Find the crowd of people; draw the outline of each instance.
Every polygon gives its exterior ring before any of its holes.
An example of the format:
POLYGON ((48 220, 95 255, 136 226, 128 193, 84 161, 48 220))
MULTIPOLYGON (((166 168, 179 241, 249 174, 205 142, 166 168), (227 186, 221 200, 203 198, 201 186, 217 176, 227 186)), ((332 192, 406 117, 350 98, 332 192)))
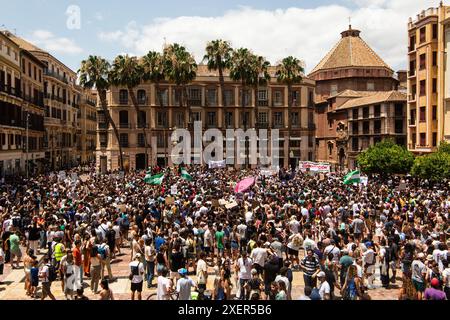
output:
POLYGON ((127 248, 131 251, 129 259, 131 290, 131 299, 142 299, 143 286, 156 289, 156 299, 271 300, 371 300, 371 291, 381 286, 387 289, 399 288, 398 299, 444 300, 450 298, 450 268, 449 181, 433 184, 408 177, 369 177, 368 184, 343 185, 343 175, 337 173, 323 174, 295 171, 281 171, 272 175, 258 169, 238 170, 226 168, 209 169, 203 166, 192 166, 187 168, 193 179, 185 180, 177 168, 152 168, 150 174, 164 171, 165 175, 161 185, 149 185, 144 182, 145 172, 101 174, 73 169, 66 174, 50 173, 11 184, 0 185, 0 276, 5 263, 9 263, 12 269, 23 267, 25 274, 25 294, 33 298, 55 299, 51 284, 60 281, 66 299, 86 299, 82 283, 87 283, 97 299, 114 300, 114 294, 109 285, 116 280, 111 269, 111 262, 127 248), (248 176, 256 177, 256 183, 244 193, 234 193, 233 184, 248 176), (301 295, 292 293, 294 277, 303 277, 304 291, 301 295))

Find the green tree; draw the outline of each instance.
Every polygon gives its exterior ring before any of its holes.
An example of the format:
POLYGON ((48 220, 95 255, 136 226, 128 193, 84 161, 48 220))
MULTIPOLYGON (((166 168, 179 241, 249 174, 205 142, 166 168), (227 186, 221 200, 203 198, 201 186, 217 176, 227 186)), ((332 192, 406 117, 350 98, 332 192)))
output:
POLYGON ((123 155, 119 137, 119 133, 116 125, 109 111, 106 96, 107 91, 110 87, 111 84, 109 78, 110 68, 111 66, 107 60, 99 56, 91 56, 81 62, 81 66, 78 72, 81 86, 87 89, 95 88, 99 94, 100 106, 105 116, 107 123, 107 129, 111 125, 118 143, 119 149, 119 165, 122 172, 124 170, 123 155))
POLYGON ((447 141, 442 141, 440 145, 438 150, 439 152, 443 152, 449 154, 450 154, 450 143, 446 142, 447 141))
POLYGON ((359 166, 362 171, 371 174, 379 174, 383 175, 396 174, 405 174, 409 172, 414 162, 414 155, 402 146, 396 144, 390 140, 385 140, 370 147, 366 150, 358 155, 357 160, 359 166))
POLYGON ((143 114, 141 113, 141 109, 134 90, 140 85, 143 79, 143 71, 142 66, 139 62, 138 58, 134 56, 124 55, 126 56, 120 55, 114 59, 110 74, 110 80, 112 85, 126 87, 130 96, 133 105, 136 112, 138 123, 138 128, 141 124, 144 138, 145 156, 145 167, 147 168, 149 164, 148 157, 148 147, 146 127, 147 120, 143 118, 143 114))
POLYGON ((188 122, 191 122, 191 112, 189 104, 187 88, 188 84, 196 78, 198 67, 193 55, 187 51, 185 47, 176 43, 167 46, 164 48, 163 57, 163 66, 165 75, 167 80, 175 84, 178 90, 181 90, 181 95, 180 104, 186 107, 189 115, 188 122))
POLYGON ((412 168, 411 173, 412 175, 422 179, 428 179, 432 181, 439 181, 443 179, 450 179, 450 154, 445 152, 437 152, 429 155, 417 157, 412 168))
MULTIPOLYGON (((206 48, 206 54, 203 59, 207 64, 208 70, 217 70, 219 74, 219 80, 221 91, 222 105, 226 107, 225 88, 225 83, 223 71, 229 68, 231 60, 233 50, 231 46, 230 42, 219 39, 208 42, 206 48)), ((225 107, 225 113, 227 110, 225 107)), ((218 126, 221 127, 221 124, 218 126)))
MULTIPOLYGON (((277 67, 276 77, 278 82, 287 85, 288 89, 288 107, 289 121, 288 125, 289 147, 289 152, 291 149, 291 141, 290 141, 292 125, 292 113, 293 99, 292 86, 301 83, 303 79, 304 69, 300 60, 292 56, 288 56, 282 60, 282 61, 277 67)), ((299 120, 301 124, 301 119, 299 119, 299 120)), ((301 115, 301 112, 298 114, 301 115)))

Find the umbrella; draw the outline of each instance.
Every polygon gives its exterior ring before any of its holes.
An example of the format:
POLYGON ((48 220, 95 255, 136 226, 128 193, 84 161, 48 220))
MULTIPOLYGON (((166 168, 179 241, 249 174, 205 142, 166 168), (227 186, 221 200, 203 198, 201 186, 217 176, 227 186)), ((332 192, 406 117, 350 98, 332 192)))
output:
POLYGON ((235 193, 240 193, 244 192, 250 188, 255 182, 255 178, 254 177, 250 177, 240 181, 236 184, 235 189, 234 188, 235 193))

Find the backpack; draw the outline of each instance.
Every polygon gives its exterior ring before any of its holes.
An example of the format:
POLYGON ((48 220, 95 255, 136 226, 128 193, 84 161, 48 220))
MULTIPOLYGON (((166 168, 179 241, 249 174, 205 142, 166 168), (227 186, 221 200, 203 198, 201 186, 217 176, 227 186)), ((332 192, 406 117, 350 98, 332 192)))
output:
POLYGON ((115 230, 111 229, 107 231, 105 236, 109 243, 113 243, 115 240, 115 234, 116 234, 115 230))
POLYGON ((52 282, 56 280, 57 278, 57 274, 56 269, 53 265, 49 264, 47 265, 48 267, 48 278, 49 282, 52 282))
POLYGON ((106 259, 107 255, 106 248, 103 246, 99 246, 98 249, 98 253, 101 257, 102 259, 106 259))
POLYGON ((319 290, 318 288, 313 288, 310 296, 311 300, 322 300, 320 295, 319 290))

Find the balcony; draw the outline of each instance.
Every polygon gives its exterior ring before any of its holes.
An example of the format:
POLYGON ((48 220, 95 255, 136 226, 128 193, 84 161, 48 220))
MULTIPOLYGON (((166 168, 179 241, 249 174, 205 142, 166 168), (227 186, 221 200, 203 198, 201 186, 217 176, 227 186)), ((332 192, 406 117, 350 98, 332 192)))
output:
POLYGON ((149 124, 147 123, 139 123, 136 127, 136 129, 145 129, 143 128, 147 129, 149 128, 149 124))
POLYGON ((201 99, 188 99, 189 106, 202 106, 202 102, 201 99))
POLYGON ((268 129, 269 127, 269 123, 267 122, 257 122, 256 125, 256 129, 268 129))
POLYGON ((132 127, 130 123, 120 123, 119 126, 120 129, 131 129, 132 127))
POLYGON ((409 126, 416 126, 416 119, 414 118, 415 119, 410 119, 409 122, 409 126))
POLYGON ((108 124, 104 122, 99 122, 98 125, 98 129, 108 129, 108 124))
POLYGON ((258 106, 261 107, 265 107, 269 106, 269 101, 267 100, 259 100, 258 102, 258 106))
POLYGON ((37 97, 33 97, 24 94, 23 97, 24 100, 37 106, 44 107, 44 103, 42 98, 37 97))
POLYGON ((21 98, 22 96, 21 90, 19 89, 14 88, 9 85, 1 84, 0 87, 0 92, 2 92, 6 93, 10 95, 17 96, 15 97, 21 98))
POLYGON ((408 97, 408 102, 415 102, 417 98, 417 94, 409 94, 408 97))
POLYGON ((282 101, 274 101, 272 104, 273 107, 282 107, 284 106, 284 102, 282 101))
POLYGON ((412 71, 408 71, 408 77, 411 78, 416 77, 416 73, 415 70, 410 70, 412 71))
POLYGON ((60 75, 53 71, 52 71, 45 69, 44 70, 44 75, 54 78, 67 84, 69 83, 67 77, 65 76, 60 75))

